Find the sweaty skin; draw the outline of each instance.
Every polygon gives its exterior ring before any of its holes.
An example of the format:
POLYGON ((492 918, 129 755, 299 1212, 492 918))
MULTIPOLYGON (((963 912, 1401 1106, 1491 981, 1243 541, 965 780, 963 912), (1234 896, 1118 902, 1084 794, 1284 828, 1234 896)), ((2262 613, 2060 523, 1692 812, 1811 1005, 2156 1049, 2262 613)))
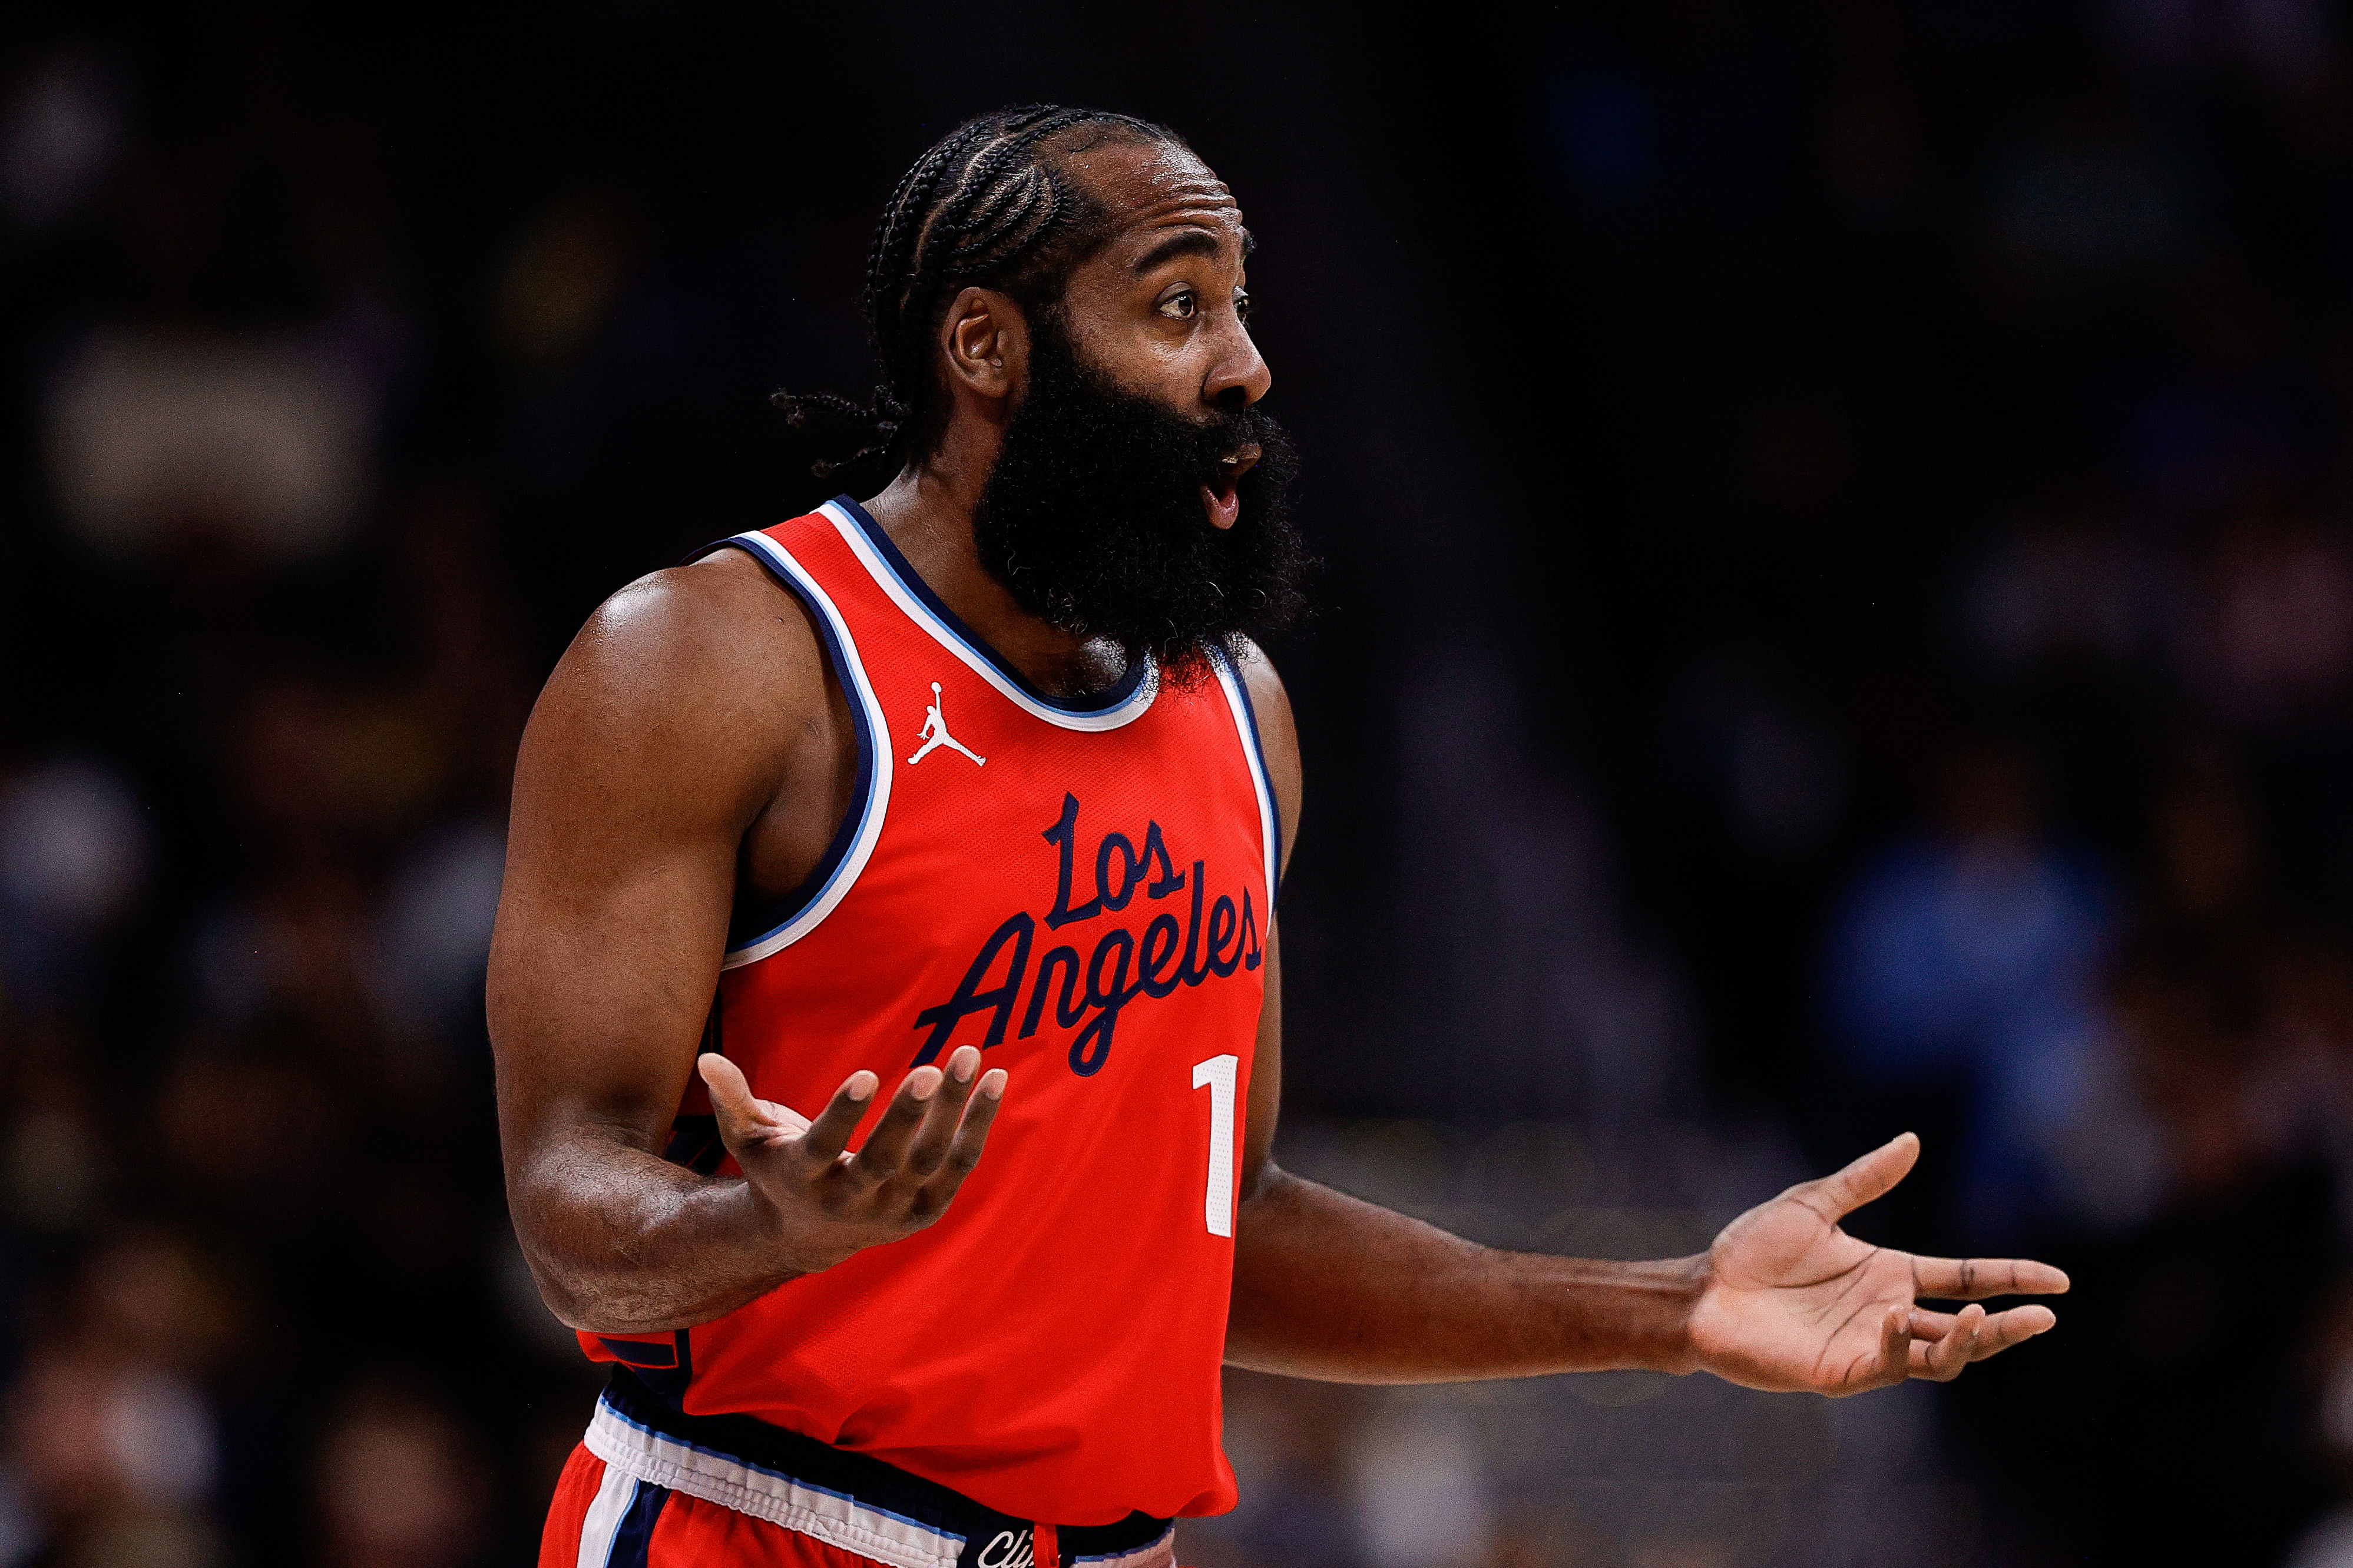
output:
MULTIPOLYGON (((968 1046, 901 1080, 879 1131, 854 1158, 842 1146, 880 1084, 859 1072, 811 1121, 751 1094, 733 1063, 700 1058, 725 1144, 746 1175, 705 1178, 659 1159, 714 992, 732 908, 769 904, 803 882, 852 804, 856 758, 849 712, 806 613, 749 559, 732 550, 631 584, 595 613, 548 680, 522 743, 489 997, 509 1196, 520 1240, 548 1305, 569 1326, 604 1334, 659 1331, 708 1321, 794 1278, 930 1224, 978 1159, 998 1100, 1021 1090, 968 1046)), ((1280 940, 1272 923, 1244 1147, 1228 1361, 1328 1381, 1413 1382, 1625 1368, 1708 1371, 1747 1386, 1845 1394, 1916 1375, 1940 1379, 2053 1325, 2046 1307, 1934 1312, 1917 1302, 2065 1290, 2065 1275, 2039 1262, 1921 1258, 1849 1238, 1837 1221, 1902 1178, 1918 1154, 1910 1134, 1734 1220, 1706 1255, 1650 1263, 1597 1262, 1491 1250, 1290 1174, 1270 1158, 1281 1094, 1280 940)), ((1189 410, 1248 405, 1271 384, 1247 329, 1242 216, 1222 183, 1180 147, 1114 141, 1071 157, 1070 168, 1123 223, 1069 278, 1062 306, 1079 351, 1128 386, 1189 410)), ((1075 695, 1115 680, 1125 658, 1030 617, 979 563, 970 519, 1023 384, 1029 338, 1021 309, 1001 292, 968 287, 951 303, 938 337, 940 375, 952 406, 943 443, 867 505, 918 572, 960 617, 1040 688, 1075 695)), ((1244 662, 1291 849, 1303 791, 1293 713, 1274 668, 1256 654, 1244 662)), ((1232 525, 1231 490, 1203 489, 1205 527, 1232 525)))

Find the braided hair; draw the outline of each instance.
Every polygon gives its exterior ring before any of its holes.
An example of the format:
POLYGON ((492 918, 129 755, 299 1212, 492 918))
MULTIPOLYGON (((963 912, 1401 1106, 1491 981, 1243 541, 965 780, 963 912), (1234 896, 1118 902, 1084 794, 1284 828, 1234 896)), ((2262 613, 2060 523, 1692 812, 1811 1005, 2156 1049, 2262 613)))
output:
POLYGON ((870 251, 862 303, 883 377, 868 405, 828 393, 775 393, 772 402, 823 451, 809 469, 824 480, 856 473, 884 479, 911 458, 929 456, 945 433, 949 407, 934 357, 934 339, 948 307, 964 287, 1000 289, 1028 309, 1052 301, 1071 268, 1107 237, 1107 212, 1059 166, 1066 155, 1108 140, 1186 143, 1173 131, 1138 118, 1096 110, 1029 104, 968 120, 925 152, 903 175, 884 211, 870 251), (1075 145, 1066 132, 1096 130, 1096 141, 1075 145))

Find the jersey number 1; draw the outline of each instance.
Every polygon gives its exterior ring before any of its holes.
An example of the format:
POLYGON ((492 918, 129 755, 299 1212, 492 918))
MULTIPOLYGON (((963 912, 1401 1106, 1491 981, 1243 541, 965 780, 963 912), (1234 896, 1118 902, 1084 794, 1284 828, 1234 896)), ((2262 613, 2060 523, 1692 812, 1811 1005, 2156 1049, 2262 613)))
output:
POLYGON ((1212 1092, 1205 1216, 1207 1230, 1215 1237, 1232 1237, 1235 1181, 1235 1114, 1239 1058, 1226 1053, 1194 1065, 1190 1080, 1195 1090, 1207 1086, 1212 1092))

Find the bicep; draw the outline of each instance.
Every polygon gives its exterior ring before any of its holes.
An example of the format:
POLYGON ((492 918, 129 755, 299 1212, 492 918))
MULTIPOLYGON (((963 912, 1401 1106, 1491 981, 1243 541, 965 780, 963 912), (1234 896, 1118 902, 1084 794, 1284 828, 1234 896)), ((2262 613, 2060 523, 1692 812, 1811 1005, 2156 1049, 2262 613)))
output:
POLYGON ((776 716, 745 711, 748 682, 731 681, 706 622, 726 606, 649 589, 627 591, 597 614, 560 663, 534 710, 517 759, 506 875, 493 942, 488 1002, 510 1165, 522 1166, 565 1131, 589 1122, 638 1147, 655 1149, 681 1099, 716 984, 731 907, 737 850, 745 826, 781 783, 762 742, 776 716))

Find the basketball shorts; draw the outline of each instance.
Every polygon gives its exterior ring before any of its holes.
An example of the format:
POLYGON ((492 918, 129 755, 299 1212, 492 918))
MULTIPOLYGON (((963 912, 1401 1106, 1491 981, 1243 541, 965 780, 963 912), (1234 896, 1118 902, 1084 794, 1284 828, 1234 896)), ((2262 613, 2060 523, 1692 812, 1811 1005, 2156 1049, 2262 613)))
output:
POLYGON ((1173 1522, 1140 1514, 1107 1527, 1053 1526, 999 1515, 949 1489, 875 1459, 743 1416, 685 1416, 618 1370, 559 1479, 543 1539, 538 1568, 1175 1568, 1173 1522))

